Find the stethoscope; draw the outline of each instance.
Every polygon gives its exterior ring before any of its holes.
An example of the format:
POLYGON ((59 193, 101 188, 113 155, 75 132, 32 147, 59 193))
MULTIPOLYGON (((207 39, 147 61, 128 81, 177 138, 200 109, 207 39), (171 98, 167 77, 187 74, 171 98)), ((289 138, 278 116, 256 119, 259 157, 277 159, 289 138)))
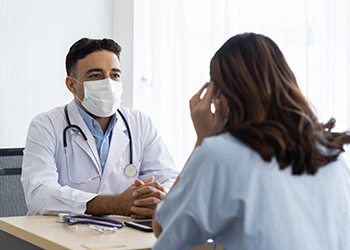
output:
MULTIPOLYGON (((69 180, 73 183, 78 185, 81 184, 88 183, 93 180, 98 178, 101 177, 102 172, 102 168, 96 156, 93 151, 87 138, 85 134, 79 126, 72 124, 71 123, 69 118, 67 105, 64 110, 68 125, 67 125, 63 131, 63 143, 65 154, 67 168, 69 180), (99 169, 98 170, 98 175, 92 178, 89 178, 81 182, 77 182, 73 181, 71 177, 69 163, 68 159, 67 146, 66 133, 70 128, 74 128, 78 130, 83 137, 92 153, 95 160, 98 164, 99 169)), ((129 126, 125 117, 120 111, 119 108, 117 111, 123 120, 127 129, 129 140, 130 158, 129 163, 124 169, 124 174, 129 177, 134 177, 137 173, 137 169, 135 165, 133 163, 133 152, 132 137, 131 132, 129 126)))
POLYGON ((119 221, 111 219, 100 217, 81 215, 71 215, 63 213, 59 213, 59 219, 55 220, 57 221, 55 222, 64 223, 69 226, 79 225, 83 225, 87 226, 91 229, 104 233, 106 231, 110 231, 115 232, 118 228, 122 228, 123 227, 123 223, 119 221), (83 219, 81 220, 76 220, 78 219, 83 219), (103 228, 100 227, 105 227, 103 228))

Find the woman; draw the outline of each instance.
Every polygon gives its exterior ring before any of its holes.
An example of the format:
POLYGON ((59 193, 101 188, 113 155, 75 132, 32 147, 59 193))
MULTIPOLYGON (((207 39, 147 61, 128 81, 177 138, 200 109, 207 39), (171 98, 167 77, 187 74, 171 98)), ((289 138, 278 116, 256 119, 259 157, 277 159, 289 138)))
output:
POLYGON ((197 135, 196 147, 183 171, 164 201, 159 205, 153 227, 158 240, 153 249, 185 249, 204 243, 210 238, 221 244, 225 249, 303 250, 308 249, 350 249, 350 174, 342 155, 344 143, 349 143, 349 136, 345 133, 331 133, 336 121, 332 118, 326 125, 319 122, 299 88, 295 78, 278 46, 270 39, 264 36, 250 33, 233 36, 219 49, 212 59, 210 66, 211 81, 205 84, 190 101, 191 115, 197 135), (215 105, 215 113, 210 112, 210 107, 213 100, 215 105), (205 88, 207 90, 203 98, 199 98, 205 88))

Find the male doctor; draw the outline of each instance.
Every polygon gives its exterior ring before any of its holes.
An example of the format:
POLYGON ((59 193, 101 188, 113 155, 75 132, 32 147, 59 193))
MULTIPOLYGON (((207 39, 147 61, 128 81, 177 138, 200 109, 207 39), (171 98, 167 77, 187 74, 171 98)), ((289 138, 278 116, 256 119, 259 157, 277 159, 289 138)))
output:
POLYGON ((28 208, 28 215, 43 214, 57 214, 61 212, 99 215, 116 214, 140 218, 152 217, 157 204, 165 198, 167 190, 171 187, 179 174, 170 155, 149 118, 139 111, 121 107, 122 83, 119 59, 121 48, 117 43, 110 39, 95 40, 84 38, 72 45, 66 59, 66 86, 74 96, 74 100, 69 104, 38 115, 32 121, 29 127, 24 154, 21 178, 28 208), (73 125, 67 128, 69 124, 73 125))

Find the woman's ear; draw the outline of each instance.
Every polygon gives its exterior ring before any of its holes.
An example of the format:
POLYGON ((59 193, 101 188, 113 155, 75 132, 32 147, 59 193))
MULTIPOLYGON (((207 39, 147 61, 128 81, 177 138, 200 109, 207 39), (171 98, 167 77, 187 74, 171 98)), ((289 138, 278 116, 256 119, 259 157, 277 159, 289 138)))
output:
POLYGON ((224 95, 220 95, 220 100, 222 104, 222 116, 224 119, 228 118, 229 109, 228 102, 224 95))

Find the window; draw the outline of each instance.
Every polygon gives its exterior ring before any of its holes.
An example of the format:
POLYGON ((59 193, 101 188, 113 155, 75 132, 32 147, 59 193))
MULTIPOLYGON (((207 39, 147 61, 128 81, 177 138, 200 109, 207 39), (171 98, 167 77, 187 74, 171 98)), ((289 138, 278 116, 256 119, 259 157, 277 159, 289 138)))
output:
POLYGON ((134 2, 134 88, 133 107, 142 110, 151 117, 163 138, 177 165, 182 168, 195 145, 195 134, 190 117, 188 101, 209 78, 209 63, 212 56, 227 39, 236 34, 246 32, 262 33, 273 39, 279 46, 296 76, 300 87, 315 109, 320 121, 326 122, 332 117, 337 119, 335 131, 342 131, 349 129, 350 117, 349 102, 350 90, 349 85, 350 33, 349 4, 347 0, 237 0, 233 1, 217 0, 168 0, 138 1, 134 2))

